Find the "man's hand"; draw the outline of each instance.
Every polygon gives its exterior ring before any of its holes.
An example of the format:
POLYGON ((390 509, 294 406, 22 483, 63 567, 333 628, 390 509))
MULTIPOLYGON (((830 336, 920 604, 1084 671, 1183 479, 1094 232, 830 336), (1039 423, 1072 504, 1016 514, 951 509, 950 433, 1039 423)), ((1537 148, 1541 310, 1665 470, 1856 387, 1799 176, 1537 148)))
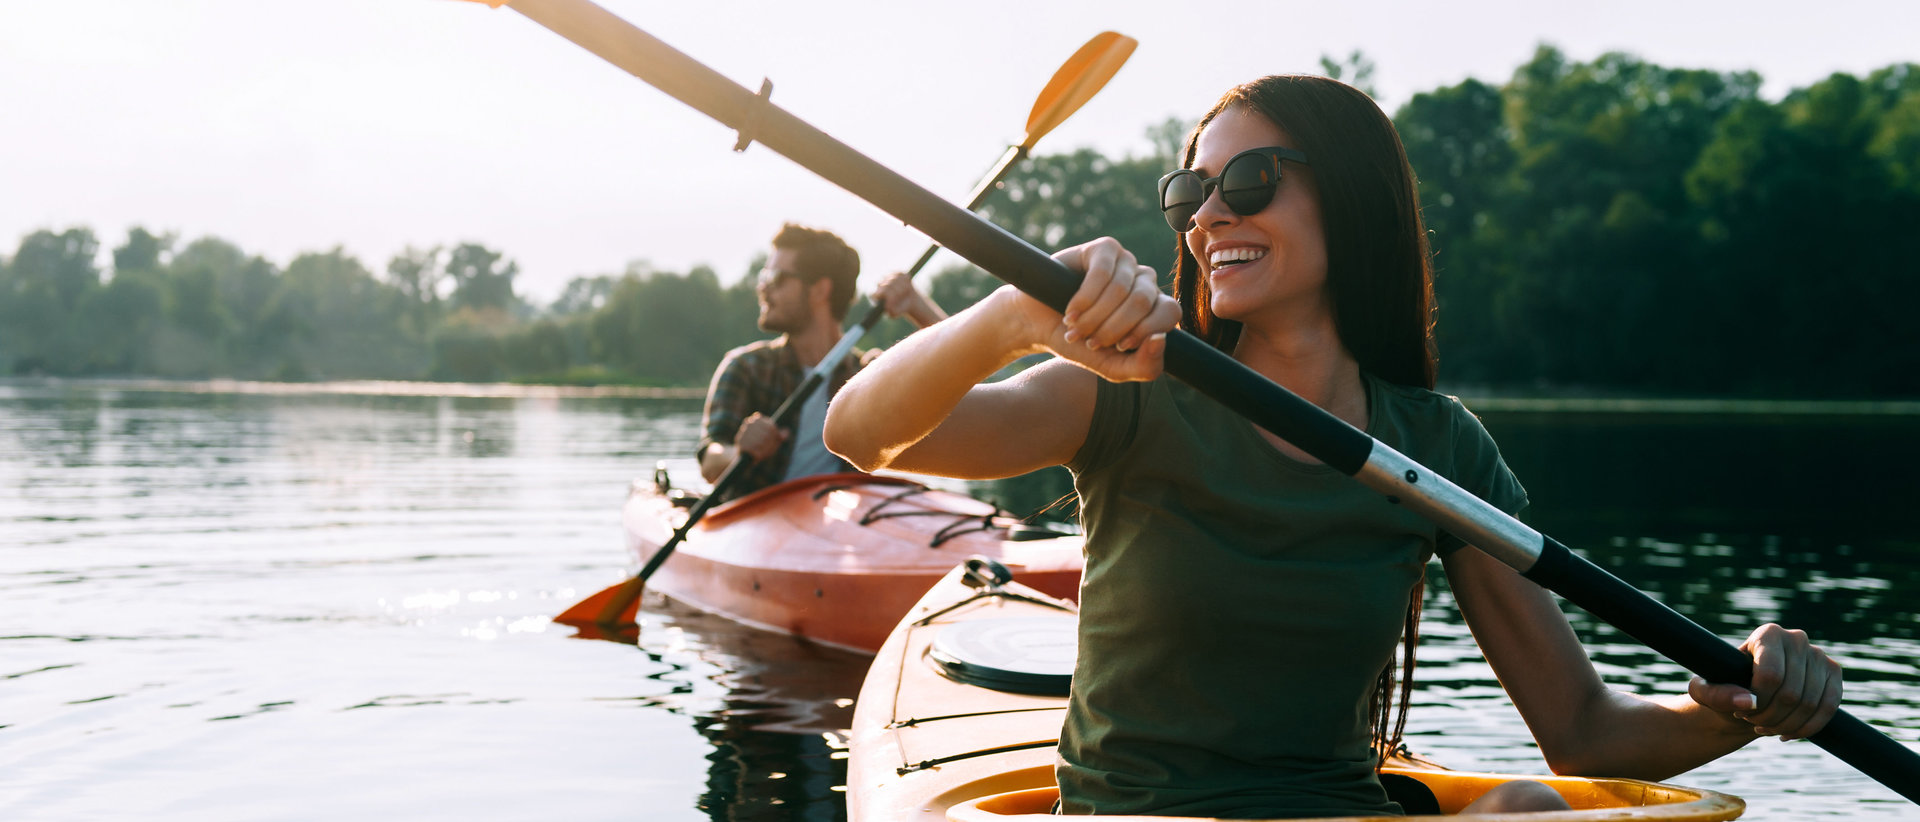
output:
POLYGON ((736 435, 735 444, 740 453, 751 457, 757 462, 763 462, 773 457, 790 436, 790 433, 777 427, 773 419, 756 411, 742 423, 736 435))
POLYGON ((919 327, 924 328, 948 317, 944 311, 913 286, 911 278, 901 272, 894 272, 883 278, 873 295, 873 301, 883 307, 888 316, 895 317, 906 316, 919 327))

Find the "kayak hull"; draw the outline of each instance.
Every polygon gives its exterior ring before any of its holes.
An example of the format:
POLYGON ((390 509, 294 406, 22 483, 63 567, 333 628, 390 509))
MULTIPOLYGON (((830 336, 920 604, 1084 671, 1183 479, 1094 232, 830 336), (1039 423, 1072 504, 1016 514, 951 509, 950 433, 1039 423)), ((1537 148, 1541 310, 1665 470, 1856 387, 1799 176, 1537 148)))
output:
MULTIPOLYGON (((840 473, 805 478, 772 486, 712 508, 648 582, 648 587, 690 605, 751 626, 869 654, 878 649, 893 626, 935 581, 971 555, 991 555, 1054 596, 1076 597, 1083 558, 1078 534, 1030 540, 1012 540, 1008 527, 1018 524, 987 503, 902 479, 854 473, 840 473)), ((622 512, 628 547, 640 563, 646 563, 687 519, 672 489, 659 481, 636 481, 622 512)))
MULTIPOLYGON (((1044 603, 981 597, 944 613, 938 613, 976 595, 955 570, 927 592, 880 649, 858 696, 850 738, 848 801, 851 822, 989 822, 993 820, 1048 818, 1058 793, 1054 778, 1055 748, 1065 711, 1065 698, 1007 693, 964 684, 939 673, 927 658, 941 630, 972 621, 1075 615, 1071 602, 1044 603)), ((1457 811, 1492 787, 1518 778, 1540 781, 1560 793, 1576 810, 1528 815, 1543 822, 1587 822, 1591 820, 1659 820, 1663 822, 1713 822, 1737 818, 1745 808, 1741 799, 1712 792, 1635 780, 1456 772, 1415 757, 1392 759, 1383 770, 1416 779, 1431 791, 1445 817, 1394 817, 1439 819, 1512 818, 1505 815, 1459 816, 1457 811)), ((1017 582, 1005 587, 1009 592, 1047 599, 1017 582)), ((1131 822, 1172 817, 1098 817, 1076 817, 1131 822)))

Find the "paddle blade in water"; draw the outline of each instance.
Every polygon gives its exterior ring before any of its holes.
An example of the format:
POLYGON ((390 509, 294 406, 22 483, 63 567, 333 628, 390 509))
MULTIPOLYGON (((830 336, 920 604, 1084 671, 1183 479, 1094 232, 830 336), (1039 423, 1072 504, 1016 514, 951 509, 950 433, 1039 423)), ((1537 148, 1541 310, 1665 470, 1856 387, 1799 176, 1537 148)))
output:
POLYGON ((1109 31, 1095 36, 1079 49, 1055 74, 1040 94, 1031 112, 1022 145, 1029 147, 1064 121, 1101 90, 1127 60, 1138 43, 1134 38, 1109 31))
POLYGON ((636 624, 638 605, 644 582, 637 576, 604 589, 582 600, 555 617, 553 621, 578 628, 601 627, 622 627, 636 624))

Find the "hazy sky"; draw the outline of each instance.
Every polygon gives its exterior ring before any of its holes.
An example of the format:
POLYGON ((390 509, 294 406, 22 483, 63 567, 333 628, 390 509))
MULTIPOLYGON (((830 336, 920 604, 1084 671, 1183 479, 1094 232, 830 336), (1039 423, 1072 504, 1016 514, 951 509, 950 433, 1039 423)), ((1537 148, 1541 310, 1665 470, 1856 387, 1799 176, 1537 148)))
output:
MULTIPOLYGON (((636 258, 673 271, 707 263, 732 282, 784 220, 838 230, 863 254, 863 284, 910 263, 927 240, 761 146, 734 155, 732 132, 509 10, 444 0, 0 0, 0 255, 33 229, 90 225, 109 249, 135 224, 184 238, 216 235, 284 266, 296 253, 342 246, 378 273, 402 247, 480 241, 520 262, 520 292, 544 303, 574 276, 618 272, 636 258)), ((1473 77, 1499 84, 1543 42, 1583 61, 1619 49, 1668 66, 1760 71, 1769 99, 1838 71, 1858 73, 1920 57, 1920 2, 1503 2, 1128 2, 817 0, 778 2, 601 0, 607 8, 747 87, 772 78, 775 103, 934 191, 958 200, 1019 133, 1044 81, 1083 41, 1108 28, 1138 38, 1139 50, 1096 100, 1039 144, 1040 153, 1092 146, 1113 155, 1145 152, 1144 128, 1169 116, 1194 117, 1230 85, 1268 73, 1318 70, 1318 57, 1362 50, 1378 65, 1374 81, 1389 112, 1415 93, 1473 77)))

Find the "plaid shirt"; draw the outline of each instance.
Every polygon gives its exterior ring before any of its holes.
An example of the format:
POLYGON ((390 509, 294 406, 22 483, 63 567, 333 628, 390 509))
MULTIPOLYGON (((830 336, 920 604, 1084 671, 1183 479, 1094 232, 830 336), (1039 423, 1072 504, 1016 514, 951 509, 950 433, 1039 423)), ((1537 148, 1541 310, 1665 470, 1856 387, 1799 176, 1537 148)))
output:
MULTIPOLYGON (((711 383, 704 410, 704 434, 696 451, 696 456, 713 443, 732 445, 741 424, 755 411, 770 417, 803 382, 808 369, 802 366, 784 337, 756 342, 727 352, 711 383)), ((788 468, 795 443, 790 437, 770 459, 747 466, 720 503, 780 482, 788 468)), ((856 351, 840 362, 828 387, 830 398, 847 380, 879 354, 878 350, 856 351)))

